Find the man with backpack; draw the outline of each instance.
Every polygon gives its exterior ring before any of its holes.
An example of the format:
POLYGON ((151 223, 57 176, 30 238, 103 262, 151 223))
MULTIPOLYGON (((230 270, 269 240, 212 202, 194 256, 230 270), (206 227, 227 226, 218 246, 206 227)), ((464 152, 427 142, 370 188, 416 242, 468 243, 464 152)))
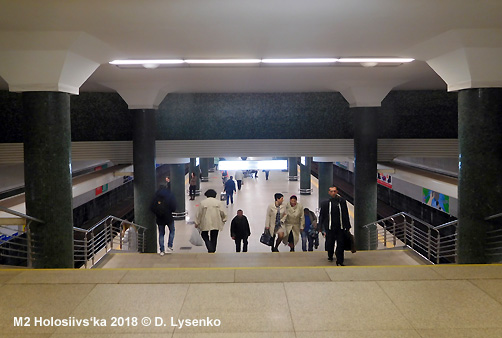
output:
POLYGON ((151 206, 151 210, 156 216, 156 222, 158 226, 160 254, 160 256, 164 256, 165 253, 173 253, 173 244, 175 233, 174 220, 172 214, 176 209, 176 201, 174 196, 169 189, 163 186, 156 193, 151 206), (165 229, 166 225, 169 229, 168 247, 165 251, 164 239, 165 235, 165 229))

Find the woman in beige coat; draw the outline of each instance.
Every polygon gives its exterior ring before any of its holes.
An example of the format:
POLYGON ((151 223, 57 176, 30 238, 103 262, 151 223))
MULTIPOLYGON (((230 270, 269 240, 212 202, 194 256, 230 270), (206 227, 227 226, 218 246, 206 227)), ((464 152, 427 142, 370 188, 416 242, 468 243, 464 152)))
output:
POLYGON ((273 238, 277 234, 276 244, 271 247, 272 252, 279 252, 278 247, 283 238, 284 234, 284 222, 286 215, 286 209, 283 203, 284 199, 283 195, 280 193, 276 193, 274 196, 275 202, 268 206, 266 214, 265 227, 266 231, 268 231, 273 238))
POLYGON ((217 239, 219 231, 222 230, 227 219, 227 215, 222 203, 222 202, 216 199, 217 194, 215 190, 210 189, 205 192, 206 199, 201 202, 196 215, 195 223, 195 227, 201 231, 201 236, 205 243, 209 253, 213 253, 216 251, 217 239))
POLYGON ((297 201, 297 197, 294 195, 292 195, 289 202, 286 206, 286 216, 284 228, 285 228, 285 234, 283 239, 283 243, 290 246, 290 252, 294 252, 294 249, 300 238, 300 232, 304 230, 305 224, 303 206, 297 201))

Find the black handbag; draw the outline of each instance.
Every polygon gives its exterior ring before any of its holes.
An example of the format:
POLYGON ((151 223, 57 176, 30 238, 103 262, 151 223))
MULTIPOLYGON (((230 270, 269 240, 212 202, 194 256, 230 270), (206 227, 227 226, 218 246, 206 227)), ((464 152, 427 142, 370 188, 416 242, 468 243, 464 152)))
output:
POLYGON ((265 230, 261 236, 260 238, 260 242, 268 246, 272 246, 274 241, 274 237, 271 236, 268 230, 265 230))
POLYGON ((351 251, 352 253, 356 253, 354 237, 348 230, 344 230, 344 250, 347 251, 351 251))

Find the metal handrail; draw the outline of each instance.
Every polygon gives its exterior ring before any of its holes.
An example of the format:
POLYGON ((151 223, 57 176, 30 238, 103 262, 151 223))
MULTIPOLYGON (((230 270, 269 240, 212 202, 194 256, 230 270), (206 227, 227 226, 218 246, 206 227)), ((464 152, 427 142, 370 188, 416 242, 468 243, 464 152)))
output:
POLYGON ((391 242, 393 247, 399 244, 412 249, 435 265, 445 261, 456 261, 457 245, 456 239, 457 235, 456 228, 458 224, 457 220, 448 222, 438 226, 434 226, 430 224, 404 212, 400 212, 375 222, 364 225, 363 228, 369 229, 370 226, 377 226, 377 238, 372 238, 369 235, 369 247, 378 247, 378 235, 383 239, 383 247, 387 247, 391 242), (449 227, 453 227, 453 233, 447 233, 449 227))
POLYGON ((496 214, 486 217, 485 220, 490 220, 495 219, 501 217, 502 217, 502 213, 497 213, 499 214, 496 214))
MULTIPOLYGON (((9 238, 0 242, 0 249, 3 248, 0 253, 0 256, 17 259, 22 260, 20 261, 26 260, 26 267, 32 267, 35 259, 33 255, 34 242, 31 235, 31 231, 30 227, 31 223, 35 222, 43 225, 45 222, 39 219, 5 207, 0 206, 0 211, 25 219, 25 225, 23 231, 18 231, 10 235, 9 238), (21 255, 14 255, 10 253, 18 253, 21 255)), ((11 229, 8 226, 2 227, 11 229)))
POLYGON ((109 215, 98 222, 89 229, 85 229, 74 227, 74 232, 80 234, 80 236, 75 236, 74 241, 74 259, 76 263, 82 263, 86 269, 89 265, 92 267, 108 252, 114 248, 114 244, 118 244, 121 249, 123 248, 126 225, 130 229, 134 229, 136 236, 136 243, 129 243, 139 251, 144 253, 144 242, 146 228, 130 221, 109 215), (114 224, 120 222, 119 226, 114 224), (82 239, 76 238, 81 236, 82 239))

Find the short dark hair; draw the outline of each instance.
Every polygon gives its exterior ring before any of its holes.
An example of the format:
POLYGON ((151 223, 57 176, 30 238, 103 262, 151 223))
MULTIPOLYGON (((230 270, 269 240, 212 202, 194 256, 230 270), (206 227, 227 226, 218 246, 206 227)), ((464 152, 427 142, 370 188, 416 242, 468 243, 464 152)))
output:
POLYGON ((217 194, 217 192, 213 189, 208 189, 205 193, 204 195, 209 198, 216 198, 217 194))
POLYGON ((275 201, 276 201, 284 196, 282 195, 284 194, 279 193, 275 193, 277 194, 274 194, 274 197, 275 201))
POLYGON ((294 199, 297 200, 297 196, 296 195, 292 195, 290 198, 290 199, 294 199))

